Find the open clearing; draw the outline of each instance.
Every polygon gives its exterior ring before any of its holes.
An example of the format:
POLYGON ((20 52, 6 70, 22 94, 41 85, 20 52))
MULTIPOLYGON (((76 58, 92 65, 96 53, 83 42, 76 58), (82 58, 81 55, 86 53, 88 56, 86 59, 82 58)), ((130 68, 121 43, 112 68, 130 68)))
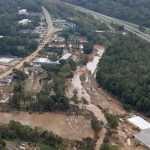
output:
POLYGON ((17 121, 24 125, 28 125, 32 127, 39 127, 45 130, 51 131, 60 136, 64 138, 70 139, 73 140, 82 140, 82 138, 90 137, 93 138, 94 134, 93 135, 93 131, 91 128, 90 120, 86 120, 85 117, 78 115, 80 116, 68 116, 63 114, 53 113, 42 113, 44 114, 34 113, 30 114, 26 112, 12 112, 10 113, 0 113, 0 122, 7 123, 11 120, 17 121))

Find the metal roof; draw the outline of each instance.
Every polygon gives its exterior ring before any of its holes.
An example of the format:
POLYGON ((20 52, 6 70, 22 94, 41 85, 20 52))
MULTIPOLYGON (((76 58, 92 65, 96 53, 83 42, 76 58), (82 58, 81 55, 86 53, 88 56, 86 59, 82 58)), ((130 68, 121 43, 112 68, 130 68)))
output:
POLYGON ((139 140, 142 144, 149 148, 150 148, 150 128, 142 130, 140 133, 134 135, 135 138, 139 140))
POLYGON ((65 60, 69 59, 72 55, 71 53, 67 53, 61 57, 60 60, 63 60, 61 59, 65 60))
POLYGON ((12 58, 0 57, 0 62, 1 64, 5 64, 10 62, 14 60, 14 58, 12 58))
POLYGON ((38 58, 38 59, 33 61, 33 63, 47 64, 59 64, 59 62, 57 61, 52 61, 47 58, 38 58))
POLYGON ((150 123, 145 120, 142 118, 138 116, 134 116, 134 117, 128 119, 129 122, 133 124, 133 125, 137 127, 141 130, 150 128, 150 123))

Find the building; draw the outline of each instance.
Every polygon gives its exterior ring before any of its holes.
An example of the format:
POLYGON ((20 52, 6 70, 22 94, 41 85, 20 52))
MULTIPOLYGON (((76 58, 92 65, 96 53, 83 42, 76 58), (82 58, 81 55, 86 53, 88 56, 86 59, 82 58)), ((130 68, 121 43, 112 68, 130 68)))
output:
POLYGON ((20 25, 26 25, 32 22, 30 21, 32 20, 26 19, 24 19, 18 22, 20 25))
POLYGON ((4 84, 9 85, 10 85, 12 81, 12 79, 10 78, 5 79, 1 78, 0 80, 0 84, 2 85, 6 85, 4 84))
POLYGON ((4 57, 0 57, 0 64, 6 64, 16 59, 17 58, 12 58, 4 57))
POLYGON ((71 53, 66 53, 66 54, 62 56, 59 60, 65 60, 69 59, 72 55, 71 53))
POLYGON ((150 123, 142 118, 138 116, 135 116, 126 120, 135 127, 139 129, 141 132, 134 135, 135 138, 137 142, 138 142, 142 145, 148 148, 149 150, 150 148, 150 123))
POLYGON ((28 14, 27 9, 22 9, 18 11, 18 14, 21 15, 27 15, 28 14))
POLYGON ((149 150, 150 148, 150 128, 146 129, 145 129, 140 132, 140 133, 134 135, 135 139, 142 145, 148 148, 149 150))
POLYGON ((33 61, 34 64, 40 65, 53 64, 59 64, 59 61, 52 61, 47 58, 38 58, 38 59, 33 61))
POLYGON ((50 42, 58 43, 62 43, 66 40, 62 37, 55 37, 53 38, 52 38, 50 42))
POLYGON ((138 116, 135 116, 126 120, 135 127, 139 129, 140 130, 142 130, 150 128, 150 123, 148 122, 142 118, 138 116))
POLYGON ((65 20, 60 19, 56 19, 54 20, 53 21, 54 25, 59 26, 57 27, 65 29, 72 28, 77 27, 75 26, 77 25, 72 22, 65 20))

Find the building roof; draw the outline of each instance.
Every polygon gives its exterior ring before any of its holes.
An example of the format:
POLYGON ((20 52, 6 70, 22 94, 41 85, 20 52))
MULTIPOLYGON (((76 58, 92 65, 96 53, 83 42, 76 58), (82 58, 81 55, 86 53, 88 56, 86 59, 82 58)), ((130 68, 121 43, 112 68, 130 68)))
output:
POLYGON ((27 14, 27 9, 22 9, 18 11, 18 14, 22 15, 23 14, 27 14))
POLYGON ((32 21, 28 19, 25 19, 21 20, 17 23, 24 25, 25 25, 31 22, 32 21))
POLYGON ((142 130, 140 133, 134 135, 135 138, 139 140, 142 144, 149 148, 150 148, 150 128, 142 130))
POLYGON ((128 119, 128 121, 141 130, 150 128, 150 123, 145 120, 142 118, 138 116, 134 116, 134 117, 128 119))
POLYGON ((61 57, 60 60, 65 60, 69 59, 72 55, 71 53, 67 53, 61 57))
POLYGON ((3 84, 9 84, 13 81, 11 80, 13 79, 9 78, 6 79, 0 78, 0 83, 3 84))
POLYGON ((34 63, 47 64, 59 64, 59 62, 57 61, 52 61, 47 58, 38 58, 38 59, 33 61, 34 63))
POLYGON ((14 60, 14 58, 10 58, 2 57, 0 59, 0 64, 6 64, 14 60))

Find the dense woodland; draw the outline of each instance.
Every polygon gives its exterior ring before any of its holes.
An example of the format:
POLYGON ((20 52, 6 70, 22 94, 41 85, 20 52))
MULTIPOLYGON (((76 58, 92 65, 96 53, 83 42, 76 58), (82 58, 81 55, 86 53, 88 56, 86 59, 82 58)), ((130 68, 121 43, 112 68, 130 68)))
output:
POLYGON ((3 36, 3 38, 0 38, 0 55, 10 55, 17 56, 21 57, 29 55, 32 52, 37 48, 37 43, 32 35, 28 34, 22 34, 19 32, 23 29, 32 29, 39 24, 39 16, 34 16, 18 15, 18 11, 21 9, 27 9, 28 11, 37 12, 41 12, 41 8, 37 1, 36 2, 28 0, 24 1, 14 0, 1 0, 0 3, 0 36, 3 36), (19 25, 18 22, 19 20, 23 20, 21 19, 30 19, 31 21, 32 22, 28 25, 24 26, 19 25))
POLYGON ((135 108, 148 114, 150 114, 150 58, 150 44, 147 43, 138 39, 133 36, 125 36, 119 35, 121 36, 116 36, 111 42, 112 44, 107 48, 105 53, 102 59, 99 64, 99 68, 97 74, 97 80, 99 84, 109 91, 114 95, 117 96, 120 101, 125 104, 125 108, 129 109, 131 105, 135 108))
POLYGON ((61 0, 64 1, 75 4, 80 6, 85 7, 92 10, 105 14, 109 16, 115 17, 119 19, 125 20, 131 22, 150 28, 150 1, 148 0, 61 0))

